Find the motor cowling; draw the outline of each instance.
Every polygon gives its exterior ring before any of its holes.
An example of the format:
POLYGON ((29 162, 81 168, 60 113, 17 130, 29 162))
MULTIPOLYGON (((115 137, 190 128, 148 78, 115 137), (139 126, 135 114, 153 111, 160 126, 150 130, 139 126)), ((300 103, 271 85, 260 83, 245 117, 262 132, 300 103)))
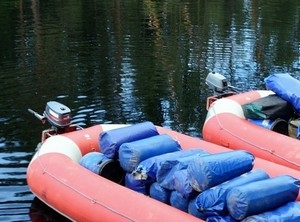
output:
POLYGON ((46 107, 44 113, 44 115, 49 123, 54 127, 58 129, 58 130, 63 129, 70 126, 71 122, 71 110, 66 106, 58 102, 54 101, 49 101, 48 103, 47 101, 46 107))
POLYGON ((222 75, 216 72, 209 72, 206 78, 206 84, 213 90, 215 94, 220 93, 224 93, 228 88, 228 83, 226 78, 222 75))

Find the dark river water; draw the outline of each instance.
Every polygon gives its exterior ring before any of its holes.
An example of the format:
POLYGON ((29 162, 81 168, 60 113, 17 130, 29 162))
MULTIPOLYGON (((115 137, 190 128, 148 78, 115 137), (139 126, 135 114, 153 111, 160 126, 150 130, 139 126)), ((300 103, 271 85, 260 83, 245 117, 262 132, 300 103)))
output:
POLYGON ((41 130, 47 127, 27 111, 29 107, 40 113, 44 111, 47 101, 56 100, 68 106, 72 110, 73 122, 85 127, 101 123, 136 123, 146 120, 197 137, 201 137, 201 129, 206 115, 205 102, 209 93, 204 80, 209 71, 216 71, 224 74, 233 85, 244 90, 264 88, 264 78, 271 73, 290 72, 295 78, 300 78, 300 1, 296 0, 194 0, 170 1, 134 0, 130 1, 112 0, 108 1, 58 0, 0 0, 0 206, 0 221, 66 221, 36 200, 26 184, 26 168, 40 139, 41 130))

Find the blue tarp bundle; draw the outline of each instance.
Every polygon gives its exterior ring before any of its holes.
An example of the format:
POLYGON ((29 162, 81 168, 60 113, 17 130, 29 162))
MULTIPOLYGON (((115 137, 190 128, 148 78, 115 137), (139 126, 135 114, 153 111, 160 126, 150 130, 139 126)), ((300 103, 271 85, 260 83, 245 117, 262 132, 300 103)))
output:
POLYGON ((186 169, 191 161, 197 157, 201 158, 201 157, 209 155, 210 154, 203 150, 194 155, 184 156, 186 157, 180 157, 174 160, 168 160, 162 161, 159 167, 158 168, 156 178, 157 182, 163 187, 167 189, 174 190, 174 173, 180 170, 186 169))
POLYGON ((230 216, 228 215, 226 216, 213 216, 206 219, 206 222, 239 222, 230 216))
POLYGON ((258 170, 253 170, 249 172, 216 186, 206 190, 199 194, 196 199, 196 205, 200 213, 203 214, 203 219, 211 216, 224 216, 228 214, 228 211, 226 201, 227 194, 232 188, 252 182, 267 179, 269 178, 268 174, 264 171, 260 169, 256 169, 258 170))
POLYGON ((176 191, 172 191, 171 194, 170 198, 170 202, 171 206, 172 206, 185 212, 188 212, 188 208, 190 200, 187 198, 183 197, 180 193, 176 191))
POLYGON ((133 177, 131 173, 126 173, 125 178, 125 187, 126 187, 135 191, 141 193, 145 195, 148 195, 149 191, 149 186, 151 185, 146 182, 148 181, 142 180, 137 180, 133 177))
POLYGON ((189 175, 186 169, 182 169, 184 170, 179 170, 175 172, 174 173, 173 179, 174 183, 174 189, 179 192, 182 196, 186 198, 190 198, 196 195, 197 193, 192 187, 189 182, 189 175))
POLYGON ((161 134, 155 136, 131 142, 122 144, 119 149, 119 159, 121 167, 127 172, 131 172, 135 170, 139 163, 144 160, 154 156, 177 151, 181 150, 179 143, 172 138, 166 134, 161 134))
POLYGON ((166 189, 162 187, 156 182, 155 182, 151 184, 149 194, 150 192, 150 197, 151 197, 161 202, 168 204, 170 200, 171 191, 166 189))
POLYGON ((192 148, 194 149, 175 151, 176 152, 167 153, 155 156, 152 157, 145 160, 141 161, 133 172, 133 174, 136 179, 140 179, 147 180, 151 182, 153 182, 156 180, 156 176, 158 169, 163 161, 174 161, 178 159, 183 157, 190 156, 200 153, 207 153, 207 152, 199 148, 192 148))
POLYGON ((205 220, 205 218, 202 218, 202 213, 201 215, 197 208, 196 203, 196 198, 194 198, 190 200, 188 207, 188 213, 198 218, 205 220))
POLYGON ((278 74, 273 74, 268 77, 264 79, 267 89, 271 90, 277 94, 280 97, 288 102, 290 102, 297 111, 299 114, 300 112, 300 81, 292 77, 290 74, 286 73, 282 73, 278 74))
POLYGON ((213 216, 206 219, 206 222, 239 222, 233 218, 229 215, 225 216, 213 216))
POLYGON ((299 222, 300 220, 300 202, 290 202, 274 210, 265 212, 257 215, 247 217, 241 222, 280 222, 284 221, 289 222, 299 222))
POLYGON ((117 158, 119 148, 122 144, 126 142, 130 142, 146 138, 153 136, 158 135, 158 133, 156 127, 151 122, 147 121, 147 122, 140 123, 129 126, 124 127, 111 130, 103 132, 99 135, 99 143, 101 150, 101 152, 109 158, 117 158))
POLYGON ((253 166, 254 157, 251 153, 240 150, 235 151, 231 151, 215 154, 208 155, 200 157, 196 157, 191 160, 187 168, 189 174, 190 184, 196 191, 201 192, 209 188, 217 185, 234 178, 238 176, 251 170, 253 166))
POLYGON ((236 187, 231 189, 227 195, 227 207, 231 216, 237 220, 241 220, 247 217, 247 216, 254 215, 277 208, 291 201, 295 201, 298 195, 299 189, 299 180, 296 179, 290 176, 285 175, 283 176, 279 176, 272 178, 254 182, 236 187))

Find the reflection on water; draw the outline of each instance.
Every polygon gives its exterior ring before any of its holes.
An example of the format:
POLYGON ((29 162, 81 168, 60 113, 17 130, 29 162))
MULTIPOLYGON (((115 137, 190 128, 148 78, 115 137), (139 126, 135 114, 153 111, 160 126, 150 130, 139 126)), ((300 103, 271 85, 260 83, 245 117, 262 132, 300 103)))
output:
POLYGON ((210 1, 199 0, 173 1, 151 1, 147 0, 129 1, 82 1, 2 0, 0 4, 0 135, 0 221, 30 221, 29 212, 33 197, 26 184, 26 168, 39 141, 41 130, 47 127, 28 113, 26 109, 31 108, 40 113, 44 111, 47 101, 56 100, 66 105, 72 109, 73 122, 84 127, 101 123, 134 123, 146 120, 182 132, 199 137, 206 112, 205 107, 206 98, 209 94, 204 79, 209 71, 217 71, 223 73, 233 85, 246 90, 264 87, 263 80, 270 72, 291 72, 295 77, 299 77, 300 63, 299 22, 300 1, 285 0, 262 1, 258 0, 224 1, 220 0, 210 1))

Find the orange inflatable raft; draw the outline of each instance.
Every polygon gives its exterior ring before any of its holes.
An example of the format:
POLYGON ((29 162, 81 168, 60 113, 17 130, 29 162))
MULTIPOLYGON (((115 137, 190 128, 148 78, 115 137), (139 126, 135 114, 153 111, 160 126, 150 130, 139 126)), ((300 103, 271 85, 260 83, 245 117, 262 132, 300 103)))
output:
POLYGON ((207 141, 233 149, 244 149, 249 151, 257 157, 292 168, 300 172, 300 140, 287 136, 252 123, 245 118, 242 105, 270 95, 275 93, 268 90, 256 90, 227 96, 216 96, 208 98, 208 113, 203 128, 203 138, 207 141))
MULTIPOLYGON (((68 218, 74 221, 159 221, 170 221, 174 222, 191 221, 201 221, 200 219, 182 211, 144 195, 134 191, 100 176, 86 169, 79 164, 79 160, 86 154, 90 152, 101 152, 98 141, 100 133, 106 131, 125 126, 119 125, 102 124, 83 129, 51 136, 44 136, 43 141, 33 158, 28 167, 27 176, 27 181, 31 190, 39 199, 58 212, 68 218)), ((181 149, 188 149, 192 147, 200 147, 211 153, 215 153, 229 151, 229 149, 205 141, 198 138, 194 138, 162 127, 156 127, 159 134, 167 134, 180 143, 181 149)), ((300 172, 296 170, 264 160, 256 157, 254 167, 263 169, 272 177, 279 175, 287 174, 300 179, 300 172)))
MULTIPOLYGON (((35 196, 56 211, 73 221, 144 221, 170 221, 174 222, 191 221, 200 221, 205 218, 198 215, 199 208, 195 206, 194 197, 184 202, 186 208, 182 209, 179 203, 180 198, 176 197, 172 205, 170 196, 167 202, 160 201, 149 193, 144 193, 128 185, 128 180, 123 183, 125 174, 134 176, 133 172, 138 173, 134 170, 139 168, 132 163, 139 164, 150 159, 161 157, 163 149, 167 155, 172 155, 178 151, 181 154, 201 150, 203 156, 198 156, 200 161, 222 156, 222 161, 211 165, 212 169, 202 171, 207 173, 208 182, 212 176, 215 180, 211 187, 234 178, 255 168, 263 169, 269 178, 281 175, 286 175, 294 180, 293 189, 292 201, 299 200, 299 189, 298 184, 300 176, 300 171, 293 169, 258 158, 249 152, 241 151, 234 151, 212 143, 164 128, 156 126, 149 122, 131 125, 105 124, 97 125, 84 129, 71 124, 70 108, 51 100, 47 105, 42 116, 31 110, 28 110, 43 122, 47 121, 52 125, 51 129, 43 131, 41 142, 27 169, 27 184, 35 196), (111 154, 111 147, 115 147, 119 143, 118 157, 108 158, 111 154), (87 159, 88 156, 95 156, 107 157, 108 161, 101 160, 87 159), (247 158, 237 158, 229 159, 227 154, 232 155, 241 154, 247 158), (141 126, 147 126, 145 131, 141 126), (220 174, 215 174, 217 168, 220 174), (131 166, 134 171, 128 170, 131 166)), ((186 178, 190 187, 198 183, 198 165, 194 165, 196 170, 189 174, 186 178)), ((190 161, 196 160, 197 155, 193 153, 186 166, 191 166, 190 161)), ((278 186, 271 190, 278 200, 278 193, 278 186)), ((205 189, 198 186, 193 191, 201 192, 205 189)), ((135 178, 134 182, 144 182, 135 178)), ((287 186, 281 184, 279 190, 287 186)), ((174 173, 171 177, 171 184, 173 179, 174 173)), ((175 193, 175 189, 168 189, 175 193)), ((114 148, 112 153, 117 154, 114 148)), ((151 181, 152 185, 157 183, 151 181)), ((173 170, 172 166, 169 170, 173 170)))

